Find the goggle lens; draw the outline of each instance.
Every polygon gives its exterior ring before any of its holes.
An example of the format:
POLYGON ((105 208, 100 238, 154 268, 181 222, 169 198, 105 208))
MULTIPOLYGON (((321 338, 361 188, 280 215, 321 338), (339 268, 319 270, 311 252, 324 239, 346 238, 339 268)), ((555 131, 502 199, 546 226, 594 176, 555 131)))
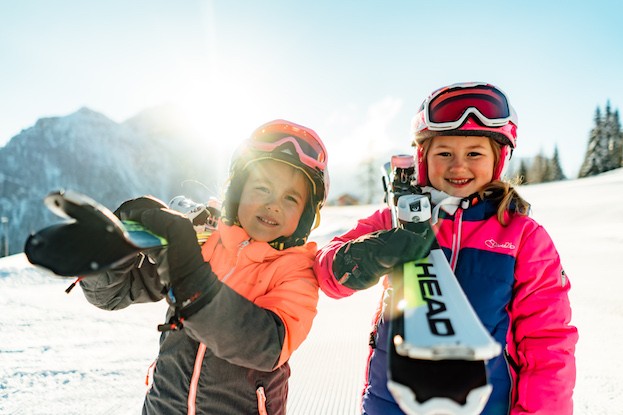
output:
POLYGON ((273 133, 269 134, 265 134, 254 137, 256 142, 258 142, 268 145, 264 148, 270 148, 270 151, 287 142, 292 142, 291 138, 295 140, 303 154, 308 157, 320 162, 324 161, 324 154, 323 149, 316 147, 311 143, 299 137, 281 133, 273 133))
POLYGON ((486 125, 496 124, 509 121, 511 114, 510 107, 504 93, 493 86, 482 86, 463 88, 453 88, 441 91, 430 99, 425 108, 427 112, 429 122, 435 124, 441 124, 454 123, 464 118, 466 113, 472 112, 486 125))

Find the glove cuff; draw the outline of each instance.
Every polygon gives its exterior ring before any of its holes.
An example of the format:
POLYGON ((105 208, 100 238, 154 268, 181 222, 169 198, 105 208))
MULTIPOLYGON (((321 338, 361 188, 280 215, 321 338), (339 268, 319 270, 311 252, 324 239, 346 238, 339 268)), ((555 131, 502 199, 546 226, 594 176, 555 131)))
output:
POLYGON ((360 290, 368 288, 374 285, 378 280, 378 278, 371 278, 361 270, 359 262, 352 255, 350 251, 353 244, 348 243, 337 251, 333 263, 332 269, 335 277, 339 284, 351 289, 360 290))
POLYGON ((212 300, 221 288, 222 284, 212 271, 209 263, 204 263, 199 268, 189 275, 181 280, 176 280, 170 284, 171 286, 167 293, 167 302, 177 310, 182 318, 187 318, 194 314, 201 308, 212 300))

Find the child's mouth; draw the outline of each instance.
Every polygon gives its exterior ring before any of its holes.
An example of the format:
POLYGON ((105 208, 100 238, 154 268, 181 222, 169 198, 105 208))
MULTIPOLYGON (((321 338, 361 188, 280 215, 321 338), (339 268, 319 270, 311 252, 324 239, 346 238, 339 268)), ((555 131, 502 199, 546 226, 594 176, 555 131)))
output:
POLYGON ((271 226, 275 226, 279 224, 275 221, 269 218, 258 216, 257 219, 262 223, 271 226))
POLYGON ((468 184, 473 179, 446 179, 446 181, 455 186, 462 186, 468 184))

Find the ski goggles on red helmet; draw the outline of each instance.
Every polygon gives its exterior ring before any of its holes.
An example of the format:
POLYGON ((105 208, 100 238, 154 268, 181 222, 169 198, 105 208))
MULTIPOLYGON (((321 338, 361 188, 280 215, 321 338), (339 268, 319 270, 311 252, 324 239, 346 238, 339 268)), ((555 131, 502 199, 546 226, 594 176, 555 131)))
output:
POLYGON ((310 129, 288 121, 280 120, 276 120, 266 124, 256 129, 249 140, 249 145, 255 150, 269 153, 282 151, 286 152, 288 148, 293 148, 299 160, 308 167, 322 171, 325 171, 327 166, 327 152, 324 145, 316 133, 310 129))
POLYGON ((510 123, 517 125, 517 117, 505 94, 498 88, 492 85, 484 83, 459 83, 442 88, 434 92, 423 102, 414 125, 415 134, 425 130, 440 131, 457 130, 466 123, 468 117, 473 116, 483 127, 494 128, 501 128, 510 123))

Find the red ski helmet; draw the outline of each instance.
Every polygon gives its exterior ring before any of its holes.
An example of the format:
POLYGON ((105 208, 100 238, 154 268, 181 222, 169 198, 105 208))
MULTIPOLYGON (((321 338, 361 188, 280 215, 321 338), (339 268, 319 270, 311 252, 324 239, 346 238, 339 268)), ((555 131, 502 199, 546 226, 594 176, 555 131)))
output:
POLYGON ((479 82, 467 82, 446 86, 435 91, 425 99, 412 121, 413 144, 416 148, 415 160, 416 164, 417 184, 423 186, 427 184, 428 178, 424 149, 421 144, 427 139, 436 136, 485 136, 491 138, 501 145, 501 154, 493 175, 494 180, 500 179, 504 174, 516 144, 518 122, 516 112, 510 104, 505 93, 491 84, 479 82))

